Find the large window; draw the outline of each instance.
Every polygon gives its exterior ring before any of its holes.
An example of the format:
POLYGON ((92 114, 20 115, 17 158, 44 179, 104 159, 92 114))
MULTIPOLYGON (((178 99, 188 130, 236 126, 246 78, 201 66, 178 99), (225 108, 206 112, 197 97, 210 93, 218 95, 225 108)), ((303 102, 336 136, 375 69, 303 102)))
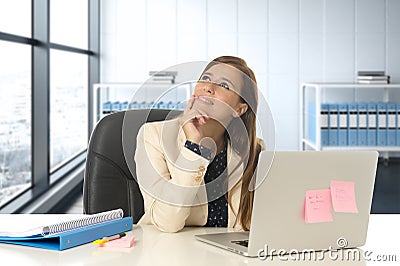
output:
POLYGON ((87 131, 88 125, 88 31, 88 0, 52 0, 50 6, 50 42, 55 49, 50 49, 50 160, 50 171, 53 172, 78 155, 86 149, 88 137, 87 131))
POLYGON ((31 37, 31 15, 32 11, 31 4, 32 0, 0 0, 0 32, 4 32, 8 33, 22 36, 27 37, 31 37))
POLYGON ((86 149, 88 138, 87 130, 88 126, 88 56, 74 53, 55 50, 51 50, 50 57, 50 167, 52 172, 64 163, 86 149))
MULTIPOLYGON (((92 95, 89 91, 93 84, 99 82, 98 54, 99 50, 99 0, 0 0, 0 181, 0 212, 20 212, 29 207, 29 203, 55 188, 58 193, 53 193, 51 197, 63 197, 54 195, 65 195, 65 186, 71 191, 82 179, 83 173, 82 169, 89 137, 92 95)), ((51 208, 48 201, 45 208, 51 208)))
POLYGON ((0 99, 0 206, 7 202, 31 186, 31 49, 29 45, 25 45, 4 41, 0 41, 0 99))
POLYGON ((88 0, 52 0, 50 7, 50 42, 86 49, 88 48, 88 0))

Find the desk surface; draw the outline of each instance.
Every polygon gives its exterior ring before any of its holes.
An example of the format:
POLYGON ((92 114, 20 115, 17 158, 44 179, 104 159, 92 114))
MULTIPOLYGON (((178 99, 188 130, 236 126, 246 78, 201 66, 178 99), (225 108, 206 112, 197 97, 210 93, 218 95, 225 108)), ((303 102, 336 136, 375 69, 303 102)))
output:
POLYGON ((102 248, 89 244, 84 245, 63 251, 52 251, 35 248, 14 245, 0 244, 0 259, 14 265, 124 265, 187 265, 191 266, 200 265, 317 265, 378 265, 382 266, 389 265, 397 265, 400 261, 400 215, 386 214, 375 214, 370 217, 368 236, 366 245, 361 248, 361 252, 368 252, 367 259, 345 261, 331 259, 326 255, 324 261, 294 260, 286 256, 286 261, 275 256, 264 261, 257 258, 247 258, 195 240, 194 234, 214 232, 223 232, 227 229, 207 228, 186 228, 181 232, 173 234, 160 232, 152 226, 134 226, 135 246, 130 249, 120 249, 102 248), (381 261, 384 259, 396 260, 397 262, 381 261))

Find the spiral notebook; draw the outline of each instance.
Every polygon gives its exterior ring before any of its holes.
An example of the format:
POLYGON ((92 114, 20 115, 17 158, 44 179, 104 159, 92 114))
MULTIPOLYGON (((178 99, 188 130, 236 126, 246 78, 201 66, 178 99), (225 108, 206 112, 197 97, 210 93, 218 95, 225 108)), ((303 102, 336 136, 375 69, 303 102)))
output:
POLYGON ((100 238, 128 231, 132 229, 132 217, 127 217, 123 218, 123 211, 119 209, 109 211, 91 215, 57 214, 0 214, 0 243, 6 243, 58 250, 62 250, 90 242, 100 238))

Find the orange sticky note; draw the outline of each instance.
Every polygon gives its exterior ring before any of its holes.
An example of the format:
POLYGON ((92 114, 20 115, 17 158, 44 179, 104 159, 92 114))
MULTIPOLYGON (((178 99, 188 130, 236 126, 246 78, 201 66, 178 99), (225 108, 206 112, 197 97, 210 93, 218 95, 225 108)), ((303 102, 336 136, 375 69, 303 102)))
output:
POLYGON ((331 180, 330 186, 332 201, 333 208, 335 212, 358 213, 358 211, 355 196, 354 182, 341 181, 331 180))
POLYGON ((306 191, 305 208, 305 223, 311 223, 328 222, 333 221, 331 211, 331 193, 329 189, 325 189, 323 190, 310 190, 306 191))

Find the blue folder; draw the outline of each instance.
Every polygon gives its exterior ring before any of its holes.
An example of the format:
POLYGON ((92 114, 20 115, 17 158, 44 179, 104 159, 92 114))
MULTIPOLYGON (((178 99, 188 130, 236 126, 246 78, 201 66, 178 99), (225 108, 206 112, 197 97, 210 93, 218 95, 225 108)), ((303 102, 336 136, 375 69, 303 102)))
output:
POLYGON ((386 146, 387 144, 387 104, 384 102, 379 102, 377 105, 377 145, 380 146, 386 146))
POLYGON ((116 112, 121 111, 121 103, 118 101, 114 101, 116 102, 113 102, 111 106, 111 110, 112 112, 116 112))
POLYGON ((397 128, 396 121, 396 103, 390 102, 388 102, 387 105, 387 145, 390 146, 395 146, 396 144, 396 126, 397 128))
POLYGON ((141 109, 146 109, 147 108, 147 104, 146 101, 141 101, 143 102, 139 103, 138 107, 141 109))
POLYGON ((175 103, 171 101, 169 101, 167 105, 167 108, 170 109, 174 109, 174 108, 176 104, 177 103, 175 103))
POLYGON ((349 103, 348 108, 348 145, 351 146, 355 146, 358 144, 357 137, 358 129, 357 131, 358 125, 357 107, 357 103, 356 103, 352 102, 354 103, 349 103))
POLYGON ((129 105, 128 101, 125 101, 121 103, 121 109, 122 111, 127 110, 129 109, 129 105))
POLYGON ((111 102, 109 101, 105 101, 107 102, 102 103, 102 112, 103 114, 107 114, 111 113, 111 102))
POLYGON ((367 104, 367 146, 376 146, 377 142, 376 136, 377 128, 377 104, 373 102, 371 102, 367 104))
POLYGON ((328 134, 329 142, 329 146, 337 146, 338 144, 338 122, 339 118, 338 113, 338 104, 334 103, 330 103, 332 104, 329 104, 328 123, 329 123, 328 128, 328 134))
MULTIPOLYGON (((321 145, 324 146, 328 146, 329 144, 328 127, 329 123, 328 118, 329 104, 325 103, 322 103, 321 106, 321 145)), ((310 118, 309 124, 312 122, 310 118)), ((315 132, 315 127, 314 130, 315 132)))
POLYGON ((137 101, 136 101, 129 103, 129 109, 138 109, 139 107, 139 103, 138 105, 137 101))
POLYGON ((366 146, 367 144, 367 103, 363 102, 359 102, 358 105, 357 109, 358 111, 357 113, 358 117, 358 121, 357 126, 358 126, 357 130, 358 135, 357 136, 357 142, 358 146, 366 146))
POLYGON ((348 104, 346 103, 339 103, 338 107, 339 115, 339 125, 338 140, 338 144, 341 146, 347 146, 348 144, 347 140, 348 130, 348 119, 347 121, 348 104))
POLYGON ((399 146, 400 146, 400 116, 399 118, 400 112, 400 103, 397 103, 396 106, 396 145, 399 146))
POLYGON ((104 237, 113 235, 132 230, 132 217, 126 217, 121 219, 105 222, 98 224, 57 234, 45 236, 40 234, 26 237, 14 237, 0 236, 0 243, 4 243, 28 246, 53 250, 65 250, 80 245, 85 244, 104 237))

